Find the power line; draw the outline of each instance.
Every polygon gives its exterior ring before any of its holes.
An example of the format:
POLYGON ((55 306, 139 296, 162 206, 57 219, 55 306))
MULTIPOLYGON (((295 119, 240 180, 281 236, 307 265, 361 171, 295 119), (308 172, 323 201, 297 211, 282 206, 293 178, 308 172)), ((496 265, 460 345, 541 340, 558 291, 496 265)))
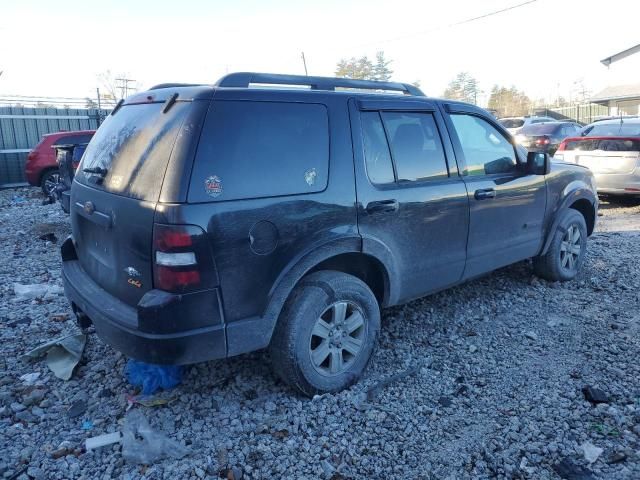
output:
POLYGON ((536 2, 538 0, 530 0, 525 2, 515 5, 498 10, 476 17, 471 18, 466 20, 455 23, 450 26, 462 25, 463 24, 468 23, 508 11, 536 2))
POLYGON ((0 106, 21 106, 28 107, 45 108, 49 107, 54 108, 87 108, 91 105, 95 105, 102 103, 103 107, 109 108, 115 105, 115 100, 109 99, 102 97, 98 103, 96 98, 88 97, 61 97, 39 96, 4 94, 0 94, 0 106))
POLYGON ((400 36, 374 42, 370 42, 353 47, 354 48, 358 48, 367 47, 373 45, 378 45, 382 43, 389 43, 432 33, 436 31, 461 25, 473 22, 496 15, 509 11, 537 2, 539 0, 529 0, 517 4, 474 17, 466 19, 446 25, 442 25, 425 30, 414 32, 400 36))
POLYGON ((120 89, 121 93, 121 98, 125 98, 128 97, 129 91, 130 90, 135 90, 135 87, 129 87, 129 84, 132 83, 136 82, 136 80, 127 78, 115 78, 115 81, 119 83, 116 87, 116 88, 120 89))

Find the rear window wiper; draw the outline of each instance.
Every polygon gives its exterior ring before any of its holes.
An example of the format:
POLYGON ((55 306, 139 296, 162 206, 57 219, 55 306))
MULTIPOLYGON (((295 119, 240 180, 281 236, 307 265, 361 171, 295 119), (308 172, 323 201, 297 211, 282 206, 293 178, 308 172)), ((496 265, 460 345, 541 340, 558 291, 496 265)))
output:
POLYGON ((93 167, 89 168, 84 168, 82 171, 86 173, 99 175, 103 177, 107 175, 108 171, 106 168, 96 167, 93 167))

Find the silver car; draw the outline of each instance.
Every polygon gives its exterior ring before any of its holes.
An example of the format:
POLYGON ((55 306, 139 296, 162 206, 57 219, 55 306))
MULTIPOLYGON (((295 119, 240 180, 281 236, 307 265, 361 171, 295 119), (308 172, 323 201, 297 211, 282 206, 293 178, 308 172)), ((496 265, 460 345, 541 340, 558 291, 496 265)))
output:
POLYGON ((523 128, 530 125, 541 123, 551 122, 555 122, 557 120, 551 117, 541 116, 524 116, 522 117, 505 117, 498 120, 500 124, 508 130, 512 135, 516 135, 523 128))
POLYGON ((577 164, 588 167, 594 174, 598 193, 628 195, 640 195, 640 118, 634 117, 625 117, 596 122, 584 128, 580 137, 571 137, 563 140, 554 156, 554 160, 577 164))

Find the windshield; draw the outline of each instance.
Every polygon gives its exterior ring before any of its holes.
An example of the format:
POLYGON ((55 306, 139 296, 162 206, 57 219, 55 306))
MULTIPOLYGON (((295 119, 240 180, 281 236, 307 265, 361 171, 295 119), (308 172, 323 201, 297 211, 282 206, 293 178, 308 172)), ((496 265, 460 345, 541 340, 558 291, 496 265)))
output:
POLYGON ((556 132, 562 125, 557 123, 540 123, 526 126, 520 131, 521 134, 528 135, 539 135, 552 134, 556 132))
POLYGON ((173 145, 191 103, 187 102, 178 102, 166 113, 162 113, 163 103, 153 103, 125 105, 114 115, 110 115, 100 127, 87 147, 81 164, 75 178, 81 183, 113 193, 143 200, 156 201, 159 196, 161 186, 173 145))
POLYGON ((498 121, 500 122, 499 123, 506 128, 519 128, 523 126, 524 124, 524 120, 522 119, 502 119, 498 121))
POLYGON ((640 136, 640 122, 636 122, 632 123, 617 123, 595 124, 590 130, 586 132, 586 136, 640 136))

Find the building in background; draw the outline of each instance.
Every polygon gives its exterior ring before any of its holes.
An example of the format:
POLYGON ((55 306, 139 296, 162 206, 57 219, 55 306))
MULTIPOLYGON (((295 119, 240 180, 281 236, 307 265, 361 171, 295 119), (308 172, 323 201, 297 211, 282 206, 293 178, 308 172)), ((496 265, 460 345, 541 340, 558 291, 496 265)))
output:
POLYGON ((640 83, 630 84, 626 82, 631 79, 636 79, 640 66, 640 44, 633 46, 604 59, 599 62, 607 67, 609 76, 609 85, 591 97, 590 102, 607 106, 609 109, 609 115, 615 116, 634 115, 640 115, 640 83))
POLYGON ((613 116, 624 115, 640 115, 640 83, 634 84, 609 86, 605 88, 591 97, 591 102, 609 107, 609 114, 613 116))

